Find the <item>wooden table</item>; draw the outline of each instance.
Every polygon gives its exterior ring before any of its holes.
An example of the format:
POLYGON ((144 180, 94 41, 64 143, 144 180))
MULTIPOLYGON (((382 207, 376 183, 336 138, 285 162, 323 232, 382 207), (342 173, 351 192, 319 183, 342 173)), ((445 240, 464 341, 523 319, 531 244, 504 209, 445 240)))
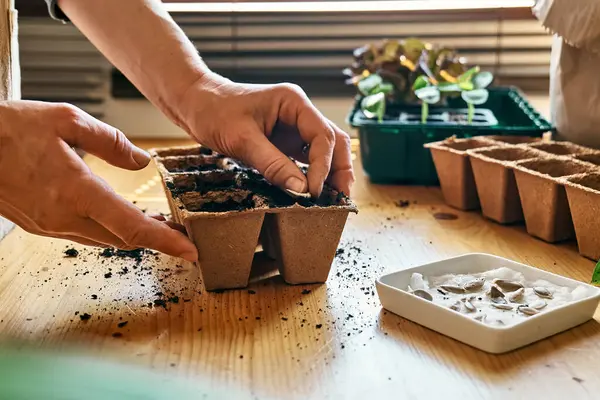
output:
MULTIPOLYGON (((78 258, 62 258, 67 242, 32 236, 17 228, 0 245, 0 338, 42 348, 73 349, 105 359, 150 368, 160 373, 207 381, 210 388, 238 391, 252 398, 347 398, 452 399, 533 398, 537 399, 598 398, 600 390, 597 368, 600 362, 600 326, 596 320, 508 355, 490 356, 382 310, 373 283, 380 274, 468 252, 489 252, 583 281, 589 281, 594 263, 579 256, 573 243, 554 247, 528 236, 523 227, 504 227, 485 220, 477 213, 456 212, 444 205, 438 188, 371 185, 364 177, 357 161, 357 184, 353 195, 361 213, 350 217, 343 239, 344 254, 337 258, 327 285, 287 286, 280 278, 259 272, 248 289, 209 294, 203 291, 194 265, 165 257, 150 257, 134 269, 135 261, 98 258, 98 250, 83 250, 78 258), (156 299, 156 291, 179 296, 179 303, 167 303, 166 308, 147 306, 156 299), (435 220, 434 212, 452 212, 459 217, 455 220, 435 220), (399 200, 409 200, 410 206, 403 208, 396 206, 399 200), (80 314, 91 313, 91 320, 81 321, 80 314), (105 278, 111 267, 112 277, 105 278), (121 329, 116 324, 126 321, 121 329)), ((141 208, 167 212, 167 206, 153 166, 139 172, 124 172, 91 157, 86 158, 91 168, 141 208)), ((139 142, 143 147, 170 145, 174 142, 139 142)))

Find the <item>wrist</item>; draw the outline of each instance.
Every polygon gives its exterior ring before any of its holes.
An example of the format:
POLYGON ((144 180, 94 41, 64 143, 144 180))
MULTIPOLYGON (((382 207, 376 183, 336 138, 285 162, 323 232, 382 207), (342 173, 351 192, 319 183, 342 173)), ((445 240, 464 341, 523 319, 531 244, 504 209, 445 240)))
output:
POLYGON ((194 80, 192 80, 172 103, 172 113, 174 116, 174 122, 191 136, 195 119, 198 112, 208 108, 215 99, 221 96, 219 88, 229 80, 207 69, 196 75, 194 80))

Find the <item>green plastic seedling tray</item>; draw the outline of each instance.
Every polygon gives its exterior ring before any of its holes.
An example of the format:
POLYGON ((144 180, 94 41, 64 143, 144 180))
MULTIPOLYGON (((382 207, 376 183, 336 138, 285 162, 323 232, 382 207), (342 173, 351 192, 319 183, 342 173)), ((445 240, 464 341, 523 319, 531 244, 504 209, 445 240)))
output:
POLYGON ((348 124, 358 130, 362 163, 365 173, 373 183, 395 183, 425 185, 437 185, 438 179, 430 152, 423 144, 443 140, 452 136, 463 138, 485 135, 499 135, 541 137, 544 133, 555 130, 551 124, 534 109, 517 88, 511 87, 496 87, 489 89, 490 95, 486 103, 476 108, 473 124, 469 125, 464 122, 466 113, 465 104, 461 98, 450 98, 446 107, 430 107, 428 123, 424 124, 420 122, 421 109, 420 105, 389 105, 383 122, 366 118, 360 109, 361 98, 357 97, 354 107, 348 117, 348 124))

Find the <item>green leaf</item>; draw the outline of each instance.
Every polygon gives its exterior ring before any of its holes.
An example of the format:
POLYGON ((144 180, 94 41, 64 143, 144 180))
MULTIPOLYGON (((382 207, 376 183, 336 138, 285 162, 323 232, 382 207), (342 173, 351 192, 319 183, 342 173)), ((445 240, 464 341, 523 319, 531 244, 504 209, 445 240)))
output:
POLYGON ((488 100, 489 92, 485 89, 477 89, 469 91, 463 91, 461 94, 462 99, 469 104, 478 105, 484 104, 488 100))
POLYGON ((422 52, 425 47, 425 43, 419 39, 415 38, 406 38, 402 43, 404 54, 409 60, 416 64, 422 52))
POLYGON ((476 89, 484 89, 489 86, 492 82, 494 78, 492 73, 488 71, 482 71, 474 76, 472 79, 472 83, 473 83, 476 89))
POLYGON ((385 94, 380 92, 366 97, 361 101, 361 108, 365 116, 370 119, 377 117, 377 119, 381 122, 385 113, 385 109, 386 103, 385 94))
POLYGON ((400 43, 397 41, 389 41, 384 44, 383 48, 383 52, 386 58, 388 58, 394 60, 398 58, 398 54, 400 47, 400 43))
POLYGON ((440 92, 460 92, 461 88, 458 84, 454 83, 446 82, 442 82, 437 85, 438 88, 440 92))
POLYGON ((459 84, 462 82, 471 82, 472 79, 475 74, 479 73, 480 69, 480 67, 479 66, 475 66, 468 70, 462 74, 457 78, 459 84))
POLYGON ((376 88, 375 88, 374 92, 388 94, 393 92, 394 90, 394 85, 388 82, 383 82, 376 88))
POLYGON ((600 286, 600 260, 596 265, 592 275, 591 284, 596 286, 600 286))
POLYGON ((382 84, 383 80, 378 74, 372 74, 358 82, 357 86, 360 93, 366 96, 373 94, 375 88, 382 84))
POLYGON ((470 91, 474 89, 475 89, 474 85, 472 82, 468 81, 464 82, 459 82, 458 85, 461 90, 466 91, 470 91))
POLYGON ((428 86, 429 85, 429 81, 426 75, 421 75, 416 78, 414 83, 413 86, 413 91, 415 91, 428 86))
POLYGON ((426 103, 430 104, 434 104, 440 101, 441 96, 440 92, 438 88, 434 86, 429 86, 415 91, 415 95, 421 100, 426 103))

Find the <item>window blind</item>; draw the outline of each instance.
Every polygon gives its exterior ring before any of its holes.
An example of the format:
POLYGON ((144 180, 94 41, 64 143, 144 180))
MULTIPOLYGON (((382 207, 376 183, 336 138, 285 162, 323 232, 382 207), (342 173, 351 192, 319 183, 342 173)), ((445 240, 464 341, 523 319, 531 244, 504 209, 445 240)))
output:
MULTIPOLYGON (((174 13, 174 17, 199 50, 207 64, 214 70, 234 80, 257 83, 293 82, 303 86, 310 96, 349 96, 354 89, 346 86, 341 72, 352 60, 352 49, 367 43, 410 36, 416 36, 438 44, 454 47, 472 63, 494 72, 500 84, 516 84, 527 90, 546 89, 548 84, 551 38, 532 16, 529 8, 492 10, 409 12, 295 13, 174 13)), ((20 22, 20 37, 23 91, 24 98, 72 102, 101 118, 105 100, 110 96, 121 98, 135 98, 141 96, 126 79, 108 63, 74 26, 61 24, 43 15, 21 17, 20 22)))

